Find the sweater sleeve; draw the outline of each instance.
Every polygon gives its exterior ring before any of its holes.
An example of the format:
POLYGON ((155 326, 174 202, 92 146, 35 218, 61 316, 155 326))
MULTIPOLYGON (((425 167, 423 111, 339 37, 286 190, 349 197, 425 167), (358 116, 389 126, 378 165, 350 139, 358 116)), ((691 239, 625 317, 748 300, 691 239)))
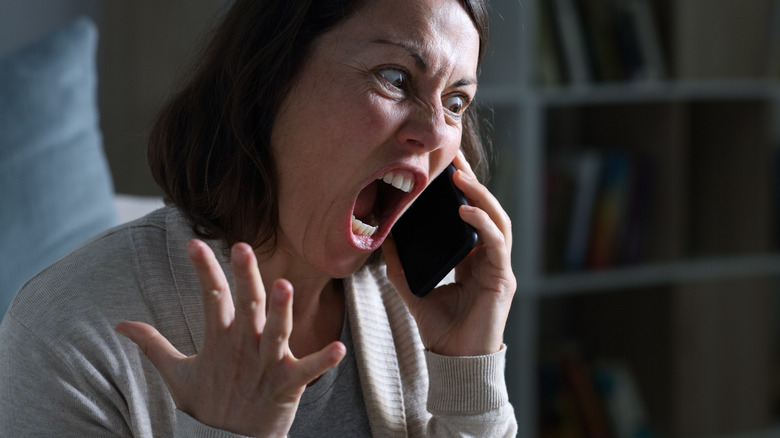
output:
MULTIPOLYGON (((0 326, 0 436, 26 437, 39 436, 81 437, 90 436, 137 437, 168 436, 172 427, 174 437, 239 438, 243 436, 205 426, 180 410, 175 410, 175 419, 156 414, 169 409, 166 402, 148 392, 140 381, 133 385, 138 391, 127 391, 128 385, 108 376, 106 370, 113 367, 97 366, 88 355, 71 355, 67 358, 9 314, 0 326), (73 359, 83 359, 74 367, 73 359), (154 405, 160 402, 167 406, 154 405)), ((127 379, 136 380, 129 375, 127 379)))
POLYGON ((432 416, 428 424, 428 436, 447 436, 514 437, 517 429, 513 408, 509 402, 504 374, 506 351, 504 346, 499 352, 489 355, 473 357, 453 357, 443 356, 427 351, 426 356, 430 381, 427 407, 432 416))
POLYGON ((35 336, 8 313, 0 326, 0 436, 17 437, 46 436, 74 437, 91 436, 131 436, 131 431, 122 413, 109 403, 99 390, 99 377, 84 369, 95 378, 77 373, 39 338, 35 336))

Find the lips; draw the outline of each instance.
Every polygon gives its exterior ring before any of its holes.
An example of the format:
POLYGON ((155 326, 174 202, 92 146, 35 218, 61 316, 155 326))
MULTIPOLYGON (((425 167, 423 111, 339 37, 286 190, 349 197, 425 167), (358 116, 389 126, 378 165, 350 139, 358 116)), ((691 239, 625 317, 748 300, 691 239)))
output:
POLYGON ((352 233, 362 248, 375 246, 373 240, 383 240, 392 225, 419 191, 414 188, 418 186, 417 180, 422 178, 418 177, 415 172, 404 169, 393 169, 384 172, 375 180, 362 189, 358 195, 354 204, 351 225, 352 233))

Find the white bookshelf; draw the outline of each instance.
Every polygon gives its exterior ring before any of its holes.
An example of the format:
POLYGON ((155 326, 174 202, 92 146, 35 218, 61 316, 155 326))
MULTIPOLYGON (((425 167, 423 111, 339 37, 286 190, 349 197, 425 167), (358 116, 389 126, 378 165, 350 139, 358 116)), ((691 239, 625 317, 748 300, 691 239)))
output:
MULTIPOLYGON (((761 405, 769 395, 758 388, 769 379, 770 366, 733 365, 744 343, 770 349, 773 333, 766 332, 767 313, 756 314, 753 322, 748 312, 767 308, 767 297, 780 274, 780 254, 774 241, 776 235, 770 170, 749 170, 771 158, 773 143, 778 139, 780 86, 776 80, 755 76, 695 77, 689 64, 683 77, 650 82, 537 86, 535 77, 539 0, 491 0, 491 41, 480 81, 479 98, 492 109, 494 149, 499 158, 490 184, 512 216, 514 237, 513 263, 519 286, 506 334, 509 351, 507 378, 522 437, 537 437, 537 370, 540 352, 549 344, 551 322, 544 319, 550 310, 587 302, 591 318, 608 320, 616 314, 599 314, 592 303, 620 302, 619 306, 632 306, 632 296, 665 312, 657 327, 639 327, 626 318, 622 342, 595 338, 595 344, 626 345, 634 335, 665 338, 660 344, 666 369, 641 383, 660 383, 646 395, 650 419, 662 418, 655 436, 777 436, 777 429, 762 432, 771 407, 761 405), (668 208, 650 227, 657 240, 645 261, 603 270, 551 271, 546 268, 542 186, 547 159, 560 142, 596 143, 600 140, 650 154, 663 162, 658 196, 668 208), (746 403, 733 409, 733 420, 704 422, 703 417, 729 410, 728 405, 750 397, 741 392, 729 400, 727 387, 735 382, 718 383, 721 369, 710 370, 702 358, 685 356, 687 351, 697 348, 704 339, 707 345, 699 352, 710 359, 722 349, 724 368, 731 368, 763 400, 749 402, 761 413, 738 415, 746 403), (700 366, 704 371, 700 380, 681 381, 686 374, 700 366), (720 342, 725 327, 737 327, 738 335, 720 342), (712 158, 707 149, 712 144, 712 158)), ((667 27, 677 31, 673 38, 683 38, 679 30, 697 6, 689 0, 671 2, 656 0, 666 12, 667 27)), ((629 351, 632 360, 640 359, 639 374, 648 373, 650 351, 629 351)), ((599 321, 586 337, 588 342, 608 325, 599 321)), ((648 322, 641 308, 635 308, 637 324, 648 322)), ((759 352, 745 360, 767 359, 769 352, 759 352)), ((670 60, 680 60, 684 53, 668 53, 670 60)), ((672 41, 671 46, 691 47, 672 41)))
POLYGON ((667 284, 725 280, 746 277, 780 276, 780 254, 767 254, 730 257, 691 259, 672 263, 647 263, 631 267, 624 267, 603 271, 556 274, 545 276, 538 288, 530 293, 542 298, 610 291, 648 286, 655 286, 667 284))

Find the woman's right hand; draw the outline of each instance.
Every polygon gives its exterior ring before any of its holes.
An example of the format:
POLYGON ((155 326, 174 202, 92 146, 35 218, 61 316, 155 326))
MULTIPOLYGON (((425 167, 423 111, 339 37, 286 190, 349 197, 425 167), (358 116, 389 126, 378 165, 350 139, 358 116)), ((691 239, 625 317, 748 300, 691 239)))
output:
POLYGON ((159 371, 179 409, 208 426, 250 436, 285 436, 292 425, 301 395, 308 384, 341 361, 346 352, 343 343, 334 342, 317 352, 300 359, 294 358, 288 346, 292 328, 293 287, 287 280, 275 280, 269 294, 265 291, 254 253, 249 245, 240 243, 233 246, 231 253, 237 299, 235 306, 224 274, 212 251, 204 242, 193 240, 188 245, 189 257, 195 268, 202 291, 205 322, 205 337, 203 346, 197 355, 187 357, 180 352, 152 326, 139 322, 122 322, 115 329, 136 343, 159 371))

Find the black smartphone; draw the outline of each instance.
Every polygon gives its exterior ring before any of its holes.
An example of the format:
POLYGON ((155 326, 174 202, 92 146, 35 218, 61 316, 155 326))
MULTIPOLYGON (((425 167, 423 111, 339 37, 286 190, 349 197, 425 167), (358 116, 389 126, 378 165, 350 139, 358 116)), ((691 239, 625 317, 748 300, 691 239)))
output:
POLYGON ((477 244, 477 234, 475 229, 460 218, 458 210, 460 206, 467 203, 463 193, 454 185, 453 178, 455 168, 451 163, 419 196, 393 227, 392 233, 409 288, 414 295, 422 297, 428 294, 477 244))

